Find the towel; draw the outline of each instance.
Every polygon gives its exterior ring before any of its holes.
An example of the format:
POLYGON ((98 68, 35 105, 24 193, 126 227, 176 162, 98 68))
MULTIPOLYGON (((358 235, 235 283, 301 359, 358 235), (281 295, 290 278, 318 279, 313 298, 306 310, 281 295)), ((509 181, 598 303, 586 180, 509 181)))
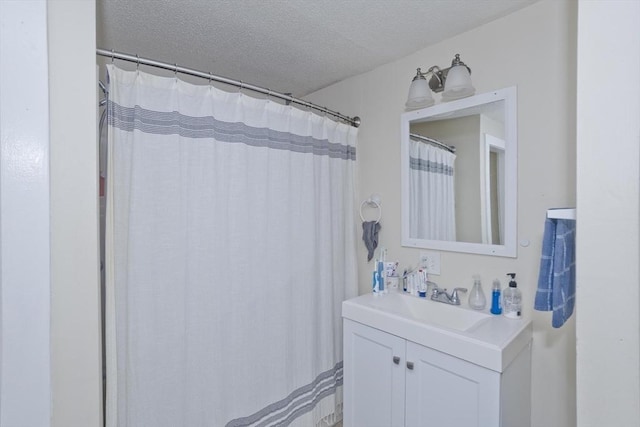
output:
POLYGON ((378 244, 378 233, 382 226, 376 221, 366 221, 362 223, 363 231, 363 240, 368 251, 368 256, 367 260, 369 261, 373 258, 375 250, 378 244))
POLYGON ((547 218, 545 224, 537 292, 535 297, 534 308, 541 311, 553 311, 552 326, 556 328, 561 327, 572 314, 574 310, 575 300, 575 244, 576 224, 575 220, 563 219, 551 219, 547 218))

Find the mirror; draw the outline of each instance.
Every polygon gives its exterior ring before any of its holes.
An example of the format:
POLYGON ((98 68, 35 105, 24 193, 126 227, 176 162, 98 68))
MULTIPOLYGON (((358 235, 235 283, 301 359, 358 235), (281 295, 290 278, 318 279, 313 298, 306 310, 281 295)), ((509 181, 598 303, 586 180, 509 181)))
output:
POLYGON ((516 257, 517 159, 516 88, 512 87, 404 113, 401 118, 402 246, 511 257, 516 257))

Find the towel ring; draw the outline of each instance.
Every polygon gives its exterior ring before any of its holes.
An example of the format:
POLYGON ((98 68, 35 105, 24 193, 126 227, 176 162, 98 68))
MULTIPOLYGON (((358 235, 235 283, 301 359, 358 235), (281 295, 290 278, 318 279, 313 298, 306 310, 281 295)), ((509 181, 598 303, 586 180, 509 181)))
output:
POLYGON ((375 222, 376 224, 379 223, 380 219, 381 219, 382 211, 380 203, 372 198, 368 198, 370 199, 365 200, 361 203, 360 210, 360 216, 363 222, 365 222, 366 221, 363 214, 363 208, 367 205, 371 205, 378 209, 378 216, 375 222))

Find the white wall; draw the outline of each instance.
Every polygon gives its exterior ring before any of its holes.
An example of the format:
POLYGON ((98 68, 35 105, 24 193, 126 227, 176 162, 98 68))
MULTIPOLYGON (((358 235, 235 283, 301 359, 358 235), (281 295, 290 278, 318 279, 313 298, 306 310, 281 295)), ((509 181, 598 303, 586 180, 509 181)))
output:
POLYGON ((50 303, 49 222, 49 155, 48 90, 46 1, 0 1, 0 267, 0 427, 49 426, 51 406, 49 328, 50 303))
POLYGON ((640 353, 639 332, 640 274, 639 270, 640 140, 640 74, 640 1, 589 1, 581 0, 579 4, 578 72, 577 169, 578 182, 577 263, 577 402, 579 426, 638 426, 640 422, 640 353), (607 81, 621 84, 617 88, 602 82, 603 67, 607 70, 607 81))
POLYGON ((0 1, 0 127, 1 131, 0 194, 1 255, 0 300, 0 427, 47 426, 101 426, 101 388, 97 245, 97 230, 95 80, 95 1, 40 0, 36 1, 0 1))
POLYGON ((102 425, 102 390, 98 234, 98 175, 96 97, 97 80, 95 62, 95 0, 48 0, 48 8, 51 133, 51 287, 52 426, 67 427, 97 427, 102 425))
MULTIPOLYGON (((471 286, 473 273, 481 274, 487 294, 493 278, 499 278, 506 285, 506 273, 515 271, 524 296, 525 315, 534 321, 532 399, 532 423, 534 427, 571 426, 576 424, 575 399, 575 315, 561 329, 552 329, 550 313, 534 312, 532 308, 536 289, 545 213, 547 208, 575 206, 575 83, 577 2, 570 0, 544 0, 511 15, 424 49, 402 59, 328 87, 309 96, 309 100, 362 118, 357 156, 358 166, 359 201, 364 200, 374 192, 382 195, 383 213, 380 245, 388 248, 390 257, 399 260, 402 266, 416 265, 420 250, 400 247, 400 115, 403 111, 409 85, 417 67, 444 66, 449 64, 455 53, 460 53, 464 62, 472 68, 472 79, 478 93, 516 85, 518 93, 518 240, 531 242, 527 247, 518 247, 518 259, 442 252, 442 276, 432 278, 443 286, 471 286)), ((368 292, 371 266, 366 262, 365 249, 363 243, 359 247, 360 293, 368 292)))

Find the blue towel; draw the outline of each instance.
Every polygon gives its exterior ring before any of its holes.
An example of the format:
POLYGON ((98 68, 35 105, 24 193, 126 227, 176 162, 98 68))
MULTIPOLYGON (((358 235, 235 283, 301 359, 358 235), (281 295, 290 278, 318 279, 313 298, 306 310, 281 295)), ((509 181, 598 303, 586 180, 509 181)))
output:
POLYGON ((378 242, 378 233, 381 228, 381 226, 378 221, 367 221, 362 223, 363 231, 363 238, 366 247, 368 251, 368 256, 367 258, 369 262, 373 258, 375 249, 377 248, 378 242))
POLYGON ((547 218, 545 223, 538 286, 535 298, 534 309, 544 311, 553 311, 552 326, 556 328, 561 327, 572 314, 574 310, 575 300, 575 244, 576 224, 575 220, 563 219, 551 219, 547 218))

